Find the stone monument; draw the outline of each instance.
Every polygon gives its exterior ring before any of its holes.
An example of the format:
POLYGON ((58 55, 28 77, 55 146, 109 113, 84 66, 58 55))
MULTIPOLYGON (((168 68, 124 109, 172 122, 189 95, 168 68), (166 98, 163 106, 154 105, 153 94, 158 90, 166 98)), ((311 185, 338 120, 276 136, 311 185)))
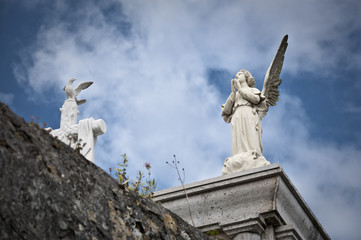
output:
POLYGON ((234 79, 231 80, 231 89, 232 91, 224 105, 222 105, 222 117, 226 123, 231 123, 232 156, 226 159, 222 170, 222 174, 228 174, 262 166, 270 165, 263 155, 262 142, 261 144, 262 129, 261 120, 266 114, 270 106, 275 106, 278 100, 279 92, 278 88, 281 83, 280 73, 283 65, 284 57, 288 45, 287 40, 289 35, 285 35, 265 76, 262 92, 255 88, 255 81, 250 72, 246 70, 242 70, 237 73, 234 79))
POLYGON ((226 159, 222 172, 222 176, 155 192, 154 201, 160 202, 163 206, 176 213, 184 219, 209 235, 211 239, 236 240, 329 240, 330 238, 279 164, 271 164, 263 157, 261 139, 262 131, 261 120, 266 114, 270 106, 274 106, 278 100, 279 93, 278 88, 281 82, 280 75, 287 46, 287 34, 283 39, 273 60, 266 74, 262 92, 255 88, 255 82, 250 72, 243 70, 237 73, 235 78, 231 80, 231 86, 232 92, 222 107, 222 115, 226 123, 231 123, 232 151, 233 156, 226 159))
POLYGON ((62 107, 60 108, 61 114, 60 128, 52 130, 51 128, 47 128, 50 132, 51 135, 57 138, 66 144, 70 145, 73 149, 78 149, 83 156, 90 161, 94 163, 94 149, 96 142, 98 136, 104 134, 106 131, 106 125, 103 119, 98 119, 96 120, 92 118, 82 119, 77 124, 77 117, 79 113, 78 106, 86 102, 86 99, 78 100, 77 97, 80 92, 85 89, 89 87, 94 82, 85 82, 81 83, 74 89, 72 85, 76 79, 72 78, 68 82, 64 88, 66 99, 62 107))

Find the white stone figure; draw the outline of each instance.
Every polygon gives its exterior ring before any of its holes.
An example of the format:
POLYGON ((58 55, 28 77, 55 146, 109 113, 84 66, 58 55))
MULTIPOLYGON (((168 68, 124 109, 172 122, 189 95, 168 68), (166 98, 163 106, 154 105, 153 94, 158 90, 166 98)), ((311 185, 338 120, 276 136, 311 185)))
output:
POLYGON ((285 52, 288 44, 287 42, 288 36, 286 35, 283 39, 273 60, 267 72, 264 80, 262 92, 255 88, 255 81, 250 72, 246 70, 242 70, 237 73, 235 78, 231 80, 231 93, 226 102, 222 107, 222 117, 226 123, 231 123, 232 156, 226 159, 222 171, 222 175, 246 170, 261 166, 265 166, 270 164, 263 155, 262 142, 261 144, 262 129, 261 120, 266 114, 270 106, 275 106, 278 100, 279 92, 278 88, 281 83, 280 75, 283 64, 285 52))
POLYGON ((64 88, 65 93, 67 98, 64 103, 61 109, 60 107, 61 115, 60 128, 53 130, 51 128, 47 128, 47 130, 51 130, 50 134, 55 137, 74 148, 79 150, 82 155, 90 161, 94 163, 94 149, 96 142, 98 136, 104 134, 106 131, 106 125, 103 119, 94 120, 93 118, 89 118, 81 120, 77 124, 77 117, 79 113, 78 105, 85 103, 87 99, 77 100, 77 95, 83 90, 89 87, 93 82, 84 82, 79 84, 77 88, 73 89, 72 83, 76 80, 72 78, 68 82, 64 88))
POLYGON ((65 86, 63 90, 64 90, 66 95, 67 99, 75 99, 75 100, 78 106, 86 102, 86 99, 81 99, 83 100, 78 101, 76 97, 81 91, 89 87, 94 82, 84 82, 79 84, 75 90, 72 85, 72 83, 77 79, 71 78, 65 86))

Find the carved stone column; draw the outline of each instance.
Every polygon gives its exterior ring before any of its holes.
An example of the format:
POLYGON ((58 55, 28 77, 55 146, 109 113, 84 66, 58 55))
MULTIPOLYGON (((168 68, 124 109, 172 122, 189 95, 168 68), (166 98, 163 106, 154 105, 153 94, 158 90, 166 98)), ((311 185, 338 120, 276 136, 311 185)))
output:
POLYGON ((75 100, 73 99, 67 99, 66 101, 65 99, 63 106, 60 108, 61 114, 60 129, 64 129, 70 126, 77 124, 77 117, 79 113, 78 106, 75 100))
POLYGON ((97 136, 104 134, 106 131, 106 125, 103 119, 94 120, 93 118, 88 118, 90 119, 84 119, 79 121, 78 128, 78 139, 80 147, 80 153, 91 162, 94 162, 94 149, 96 144, 97 136))

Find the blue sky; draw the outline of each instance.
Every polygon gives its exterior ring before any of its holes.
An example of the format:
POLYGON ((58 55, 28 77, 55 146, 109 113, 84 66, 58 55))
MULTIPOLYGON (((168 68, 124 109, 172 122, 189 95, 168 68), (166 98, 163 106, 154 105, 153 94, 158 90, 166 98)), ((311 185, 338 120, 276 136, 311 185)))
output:
POLYGON ((120 155, 126 152, 130 160, 129 174, 134 176, 147 160, 150 164, 161 189, 178 185, 176 174, 164 161, 171 161, 174 153, 186 171, 186 183, 219 176, 224 160, 231 154, 230 128, 221 117, 220 105, 224 103, 230 92, 230 79, 241 69, 248 69, 255 77, 258 89, 262 87, 264 75, 283 36, 289 34, 289 44, 282 73, 281 95, 277 106, 271 108, 263 121, 263 145, 265 157, 272 163, 279 162, 331 237, 335 239, 358 239, 361 234, 359 226, 361 207, 361 105, 361 40, 361 1, 334 1, 215 1, 115 1, 54 1, 36 0, 32 1, 2 0, 0 4, 0 44, 1 48, 0 67, 0 100, 6 103, 19 115, 29 122, 31 116, 35 116, 52 128, 59 128, 60 108, 65 98, 63 87, 69 78, 77 78, 75 84, 84 81, 94 81, 93 85, 79 96, 88 100, 80 109, 79 119, 90 117, 105 119, 109 131, 99 138, 96 148, 96 164, 107 171, 121 160, 120 155))

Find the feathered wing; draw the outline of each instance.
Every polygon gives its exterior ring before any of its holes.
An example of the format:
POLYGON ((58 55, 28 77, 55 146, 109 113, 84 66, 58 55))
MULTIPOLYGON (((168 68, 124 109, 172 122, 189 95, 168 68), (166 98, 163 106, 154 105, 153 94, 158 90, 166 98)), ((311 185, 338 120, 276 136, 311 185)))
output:
POLYGON ((86 101, 86 99, 78 100, 76 99, 77 106, 78 105, 80 105, 85 103, 86 101))
POLYGON ((75 90, 75 96, 76 96, 83 90, 87 88, 94 83, 92 82, 83 82, 79 84, 75 90))
POLYGON ((87 88, 94 83, 92 82, 84 82, 80 83, 74 91, 75 91, 75 98, 77 105, 80 105, 85 103, 86 101, 86 99, 84 99, 78 100, 76 97, 81 91, 87 88))
POLYGON ((266 98, 262 105, 260 109, 261 117, 262 118, 265 116, 270 106, 275 106, 277 101, 279 100, 279 92, 278 88, 282 81, 280 77, 281 72, 284 60, 286 50, 288 45, 287 41, 288 39, 288 35, 285 35, 282 40, 278 49, 266 73, 261 94, 266 98))

